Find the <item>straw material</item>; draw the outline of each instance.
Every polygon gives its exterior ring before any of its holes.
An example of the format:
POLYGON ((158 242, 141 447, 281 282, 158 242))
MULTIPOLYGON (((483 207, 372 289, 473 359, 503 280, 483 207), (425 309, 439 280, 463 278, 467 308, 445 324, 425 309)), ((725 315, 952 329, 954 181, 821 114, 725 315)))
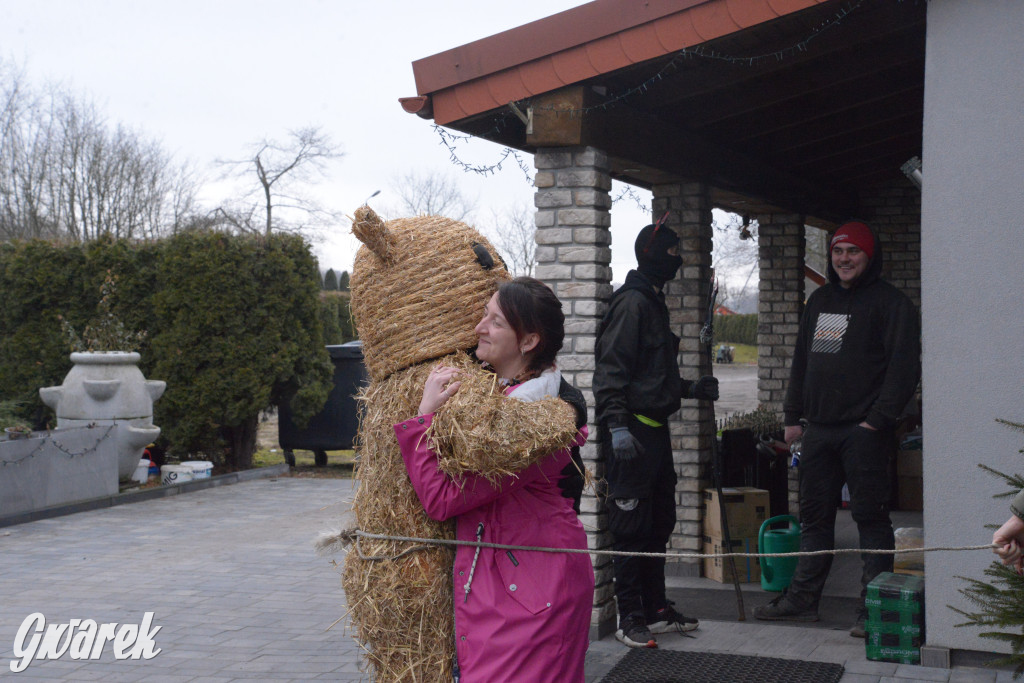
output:
POLYGON ((371 379, 379 380, 402 368, 476 346, 475 326, 482 316, 484 306, 501 282, 510 278, 494 246, 475 230, 460 222, 440 216, 424 216, 384 221, 367 206, 356 210, 352 231, 364 244, 357 253, 351 278, 351 308, 363 345, 364 361, 371 379), (473 249, 474 245, 482 245, 493 258, 494 266, 485 270, 473 249))
POLYGON ((494 374, 475 367, 459 373, 460 389, 436 412, 429 434, 439 458, 439 469, 456 479, 467 473, 478 474, 492 481, 525 469, 544 456, 569 446, 577 433, 574 408, 556 397, 528 403, 507 397, 494 374))
MULTIPOLYGON (((357 640, 366 648, 366 657, 375 672, 376 682, 407 681, 427 682, 451 680, 454 651, 454 627, 452 611, 452 570, 454 548, 434 546, 391 561, 364 561, 352 550, 346 557, 343 584, 357 640)), ((418 366, 395 374, 382 382, 373 382, 359 398, 366 403, 357 441, 359 457, 356 476, 359 482, 353 506, 359 528, 370 533, 427 538, 454 539, 454 522, 437 522, 428 518, 409 481, 393 429, 393 424, 416 414, 429 366, 418 366)), ((394 557, 411 546, 407 543, 364 539, 359 543, 364 554, 394 557)))
MULTIPOLYGON (((498 258, 491 269, 482 267, 472 247, 479 244, 496 256, 487 240, 466 225, 436 215, 384 222, 365 206, 357 211, 352 230, 364 244, 357 256, 352 276, 352 308, 371 381, 359 398, 365 404, 356 443, 358 485, 353 506, 359 528, 372 534, 441 539, 454 539, 454 524, 429 520, 411 486, 392 426, 417 414, 427 376, 436 364, 461 369, 462 388, 438 411, 429 438, 442 457, 444 471, 456 477, 473 471, 491 480, 519 471, 571 442, 576 433, 572 408, 555 398, 528 404, 504 396, 493 374, 485 371, 465 352, 476 345, 475 327, 489 298, 508 274, 498 258)), ((363 539, 359 545, 363 555, 393 558, 375 562, 350 551, 346 557, 343 584, 357 638, 364 648, 376 682, 452 681, 454 638, 452 580, 453 548, 432 546, 397 557, 412 548, 412 543, 363 539)))

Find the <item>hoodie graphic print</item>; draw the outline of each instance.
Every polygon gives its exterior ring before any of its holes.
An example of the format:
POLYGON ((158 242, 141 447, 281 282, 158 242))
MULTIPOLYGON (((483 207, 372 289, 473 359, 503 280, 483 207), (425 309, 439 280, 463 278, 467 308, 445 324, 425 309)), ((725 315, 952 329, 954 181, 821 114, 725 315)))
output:
POLYGON ((812 353, 838 353, 842 346, 843 338, 849 322, 849 315, 836 313, 821 313, 818 317, 811 349, 812 353))

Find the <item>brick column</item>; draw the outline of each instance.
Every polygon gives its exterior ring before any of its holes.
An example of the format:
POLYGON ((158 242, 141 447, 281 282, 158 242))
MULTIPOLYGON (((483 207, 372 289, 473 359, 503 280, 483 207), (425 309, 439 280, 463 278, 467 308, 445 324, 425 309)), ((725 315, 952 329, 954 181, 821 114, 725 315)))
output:
MULTIPOLYGON (((701 182, 654 186, 652 203, 654 215, 659 218, 668 210, 667 224, 679 235, 683 265, 677 278, 666 285, 665 294, 673 331, 681 338, 679 360, 681 375, 690 380, 712 373, 712 360, 700 341, 710 288, 712 236, 712 209, 708 187, 701 182)), ((679 479, 676 490, 677 522, 668 548, 674 552, 701 552, 702 490, 709 485, 712 442, 715 432, 712 403, 684 400, 682 409, 669 420, 675 465, 679 479)), ((700 576, 702 567, 698 560, 666 564, 666 574, 672 576, 700 576)))
MULTIPOLYGON (((804 267, 805 249, 803 216, 792 214, 767 214, 757 216, 759 249, 758 346, 758 399, 760 404, 779 414, 781 420, 782 407, 804 302, 804 267)), ((791 514, 798 515, 798 494, 796 470, 789 471, 789 506, 791 514)))
POLYGON ((864 219, 874 228, 882 245, 884 256, 882 277, 908 295, 919 309, 921 305, 921 192, 907 182, 899 181, 890 186, 874 188, 861 194, 860 204, 865 215, 864 219))
MULTIPOLYGON (((539 148, 534 157, 536 169, 536 277, 551 286, 562 302, 566 317, 564 346, 558 358, 558 365, 567 380, 583 392, 588 405, 590 437, 581 450, 584 462, 598 480, 604 476, 604 464, 598 458, 598 439, 592 386, 595 336, 612 292, 611 279, 610 178, 607 154, 591 147, 539 148)), ((609 557, 594 557, 595 593, 590 632, 591 639, 597 640, 614 631, 616 625, 612 565, 609 557)), ((588 533, 588 546, 592 549, 610 549, 611 540, 607 530, 606 513, 592 490, 586 490, 582 499, 580 519, 588 533)))

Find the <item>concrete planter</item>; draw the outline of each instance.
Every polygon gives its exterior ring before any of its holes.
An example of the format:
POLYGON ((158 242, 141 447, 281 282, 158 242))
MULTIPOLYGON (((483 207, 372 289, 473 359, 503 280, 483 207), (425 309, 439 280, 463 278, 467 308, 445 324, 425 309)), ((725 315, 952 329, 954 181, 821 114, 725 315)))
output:
POLYGON ((122 480, 131 479, 145 447, 159 436, 161 429, 152 424, 153 403, 162 395, 166 387, 165 381, 147 380, 137 366, 140 355, 134 352, 77 352, 69 355, 74 365, 61 386, 40 388, 41 399, 56 412, 58 429, 91 425, 117 425, 118 476, 122 480))

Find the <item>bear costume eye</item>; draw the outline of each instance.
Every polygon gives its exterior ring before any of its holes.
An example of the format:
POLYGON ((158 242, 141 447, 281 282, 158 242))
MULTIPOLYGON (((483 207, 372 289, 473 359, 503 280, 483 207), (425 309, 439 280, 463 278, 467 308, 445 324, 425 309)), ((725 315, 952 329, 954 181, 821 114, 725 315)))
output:
MULTIPOLYGON (((495 263, 494 259, 485 246, 482 244, 474 242, 472 248, 477 258, 477 260, 484 270, 490 270, 494 267, 495 263)), ((503 260, 501 265, 504 265, 503 260)), ((499 255, 499 260, 501 260, 499 255)))

